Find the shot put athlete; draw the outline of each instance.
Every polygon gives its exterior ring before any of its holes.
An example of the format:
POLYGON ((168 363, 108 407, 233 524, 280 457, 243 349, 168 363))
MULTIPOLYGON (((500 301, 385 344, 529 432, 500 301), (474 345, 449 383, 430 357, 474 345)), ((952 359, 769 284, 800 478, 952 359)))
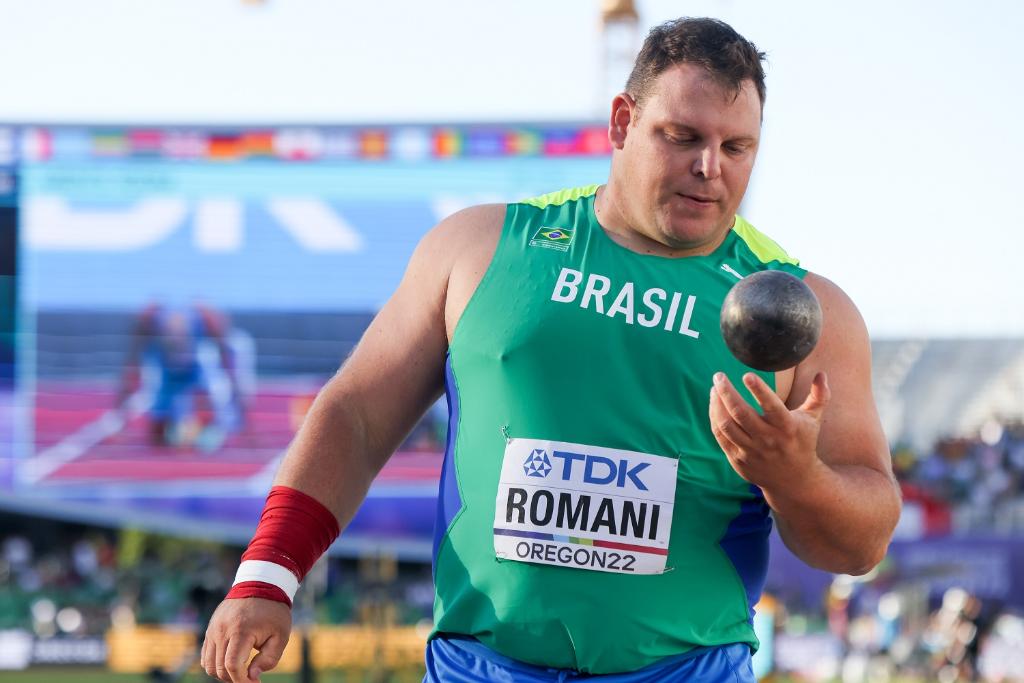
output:
POLYGON ((322 390, 284 460, 231 591, 210 622, 201 659, 206 672, 225 681, 251 681, 276 665, 290 634, 290 599, 306 571, 352 518, 378 470, 429 406, 446 390, 450 408, 449 438, 441 477, 434 556, 435 626, 426 652, 427 681, 558 681, 594 677, 609 681, 751 681, 752 611, 764 583, 772 515, 786 544, 808 564, 834 572, 862 574, 883 558, 901 505, 871 393, 868 336, 856 308, 835 284, 809 272, 737 214, 758 149, 764 99, 763 54, 728 26, 713 19, 683 19, 656 27, 647 38, 623 93, 612 100, 608 133, 614 149, 607 184, 566 190, 507 205, 476 206, 454 214, 430 231, 417 247, 401 283, 341 370, 322 390), (771 268, 803 277, 822 305, 821 340, 798 366, 777 372, 754 371, 729 354, 718 327, 722 301, 732 285, 745 276, 771 268))

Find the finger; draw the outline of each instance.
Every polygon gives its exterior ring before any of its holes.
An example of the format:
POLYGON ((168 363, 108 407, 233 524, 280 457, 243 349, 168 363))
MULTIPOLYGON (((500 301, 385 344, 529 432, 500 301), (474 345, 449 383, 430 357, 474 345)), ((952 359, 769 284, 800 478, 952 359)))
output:
POLYGON ((709 409, 709 418, 714 435, 723 449, 731 453, 736 453, 741 450, 752 448, 754 441, 732 417, 726 408, 717 389, 712 387, 710 398, 709 409))
POLYGON ((202 642, 200 654, 200 666, 205 672, 206 666, 206 655, 208 646, 209 638, 204 634, 203 642, 202 642))
POLYGON ((792 419, 789 410, 781 399, 767 384, 762 378, 754 373, 746 373, 743 377, 743 382, 760 406, 763 414, 763 419, 775 427, 784 427, 792 419))
POLYGON ((217 645, 215 639, 209 639, 205 645, 206 650, 203 662, 203 670, 212 678, 217 678, 216 661, 217 663, 217 645))
POLYGON ((215 666, 216 678, 227 683, 232 683, 228 672, 227 671, 225 658, 226 654, 226 650, 230 645, 230 637, 225 643, 221 643, 216 652, 215 666))
POLYGON ((815 420, 820 422, 823 413, 831 398, 831 392, 827 378, 826 373, 822 371, 816 374, 812 383, 808 396, 797 410, 810 414, 815 420))
POLYGON ((751 437, 755 438, 763 435, 766 427, 764 419, 740 395, 724 373, 719 372, 714 375, 715 388, 724 407, 735 422, 751 437))
POLYGON ((271 670, 276 667, 284 651, 287 642, 287 638, 282 638, 274 634, 259 647, 259 652, 250 664, 248 674, 250 679, 257 682, 262 672, 271 670))
POLYGON ((224 666, 230 679, 234 683, 241 683, 246 680, 246 664, 255 642, 255 638, 237 635, 229 640, 225 651, 224 666))

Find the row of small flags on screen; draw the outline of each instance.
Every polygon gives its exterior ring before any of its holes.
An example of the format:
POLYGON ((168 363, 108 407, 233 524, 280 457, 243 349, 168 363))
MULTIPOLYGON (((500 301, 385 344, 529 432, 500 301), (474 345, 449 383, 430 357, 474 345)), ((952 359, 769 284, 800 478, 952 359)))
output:
POLYGON ((148 128, 116 130, 95 130, 71 128, 29 128, 21 134, 21 158, 30 161, 112 158, 146 158, 235 161, 269 159, 297 161, 364 160, 384 159, 413 161, 430 159, 532 156, 589 156, 611 154, 606 129, 599 126, 551 127, 406 127, 353 129, 299 128, 226 132, 148 128))

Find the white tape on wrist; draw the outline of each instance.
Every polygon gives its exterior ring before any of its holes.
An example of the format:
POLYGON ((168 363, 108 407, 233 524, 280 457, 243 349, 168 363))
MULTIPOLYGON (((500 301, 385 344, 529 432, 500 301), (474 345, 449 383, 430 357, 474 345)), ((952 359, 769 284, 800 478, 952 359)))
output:
POLYGON ((299 581, 293 573, 285 567, 271 562, 256 560, 246 560, 241 562, 232 586, 247 581, 256 581, 273 585, 281 589, 287 596, 289 600, 293 600, 299 585, 299 581))

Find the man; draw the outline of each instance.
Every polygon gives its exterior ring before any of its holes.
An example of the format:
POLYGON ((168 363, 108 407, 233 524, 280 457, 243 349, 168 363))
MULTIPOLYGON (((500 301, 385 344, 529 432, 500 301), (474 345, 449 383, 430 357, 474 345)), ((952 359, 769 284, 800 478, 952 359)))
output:
POLYGON ((289 634, 289 598, 304 572, 354 514, 376 472, 444 386, 451 410, 435 545, 435 630, 427 651, 427 681, 558 681, 595 674, 608 681, 751 681, 752 611, 765 577, 771 510, 787 545, 810 564, 833 572, 864 573, 882 559, 901 507, 870 389, 869 344, 864 324, 850 300, 833 283, 803 270, 774 243, 735 214, 750 177, 760 135, 764 90, 761 52, 721 21, 688 18, 658 26, 649 35, 623 93, 613 99, 608 133, 614 149, 608 184, 559 192, 515 204, 472 207, 449 217, 423 238, 402 281, 340 373, 324 388, 286 458, 233 588, 207 630, 203 667, 226 681, 248 681, 276 664, 289 634), (717 328, 722 299, 737 278, 770 267, 802 275, 823 304, 824 326, 817 349, 794 369, 776 373, 753 372, 728 354, 717 328), (247 666, 251 646, 261 651, 247 666))
POLYGON ((153 401, 149 411, 150 438, 153 445, 185 447, 196 444, 207 450, 215 450, 229 433, 240 428, 244 417, 244 404, 235 349, 232 344, 232 334, 226 317, 208 306, 198 303, 186 308, 169 307, 154 303, 145 307, 136 320, 131 337, 131 344, 118 395, 118 403, 122 404, 143 385, 144 367, 153 369, 155 381, 153 401), (195 404, 198 393, 207 397, 214 418, 206 426, 200 423, 195 404))

